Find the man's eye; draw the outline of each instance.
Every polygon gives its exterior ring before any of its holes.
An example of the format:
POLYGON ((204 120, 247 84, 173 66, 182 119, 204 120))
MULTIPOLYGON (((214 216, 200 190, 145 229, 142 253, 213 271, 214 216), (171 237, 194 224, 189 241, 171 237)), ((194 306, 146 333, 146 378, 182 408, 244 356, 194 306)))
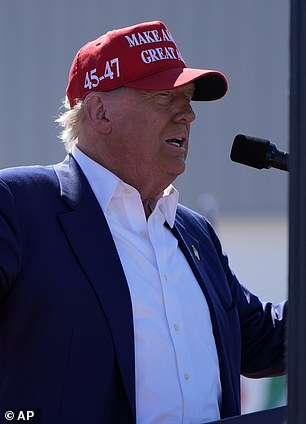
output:
POLYGON ((160 91, 159 96, 164 97, 169 97, 170 96, 170 92, 168 91, 162 91, 164 92, 161 92, 160 91))

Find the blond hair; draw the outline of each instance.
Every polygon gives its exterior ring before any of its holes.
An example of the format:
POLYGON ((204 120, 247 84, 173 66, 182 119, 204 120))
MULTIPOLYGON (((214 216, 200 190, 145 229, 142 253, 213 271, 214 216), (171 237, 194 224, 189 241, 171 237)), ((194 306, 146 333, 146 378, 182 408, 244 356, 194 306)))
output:
POLYGON ((70 152, 77 143, 81 128, 82 128, 85 116, 84 109, 84 101, 78 101, 72 110, 71 110, 67 96, 63 101, 62 107, 66 110, 64 112, 60 112, 58 116, 54 122, 57 122, 62 129, 59 136, 60 140, 64 143, 65 148, 67 152, 70 152))

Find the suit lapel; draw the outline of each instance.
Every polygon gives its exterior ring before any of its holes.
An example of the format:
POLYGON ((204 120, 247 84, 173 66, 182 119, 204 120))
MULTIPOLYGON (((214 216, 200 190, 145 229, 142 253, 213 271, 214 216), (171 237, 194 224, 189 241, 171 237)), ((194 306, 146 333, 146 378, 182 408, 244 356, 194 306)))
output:
POLYGON ((212 320, 217 346, 220 350, 226 326, 223 322, 224 314, 224 306, 226 309, 226 301, 222 299, 224 296, 217 291, 216 282, 212 281, 207 268, 207 263, 209 263, 209 257, 208 246, 205 246, 205 239, 201 239, 201 245, 198 239, 193 236, 184 226, 181 222, 177 221, 173 229, 174 234, 178 240, 179 245, 187 260, 204 294, 209 308, 212 320))
POLYGON ((205 295, 211 310, 211 313, 218 313, 219 308, 227 308, 227 301, 222 292, 218 290, 218 285, 210 277, 211 271, 210 267, 211 247, 207 242, 207 236, 202 237, 198 231, 197 236, 193 235, 189 228, 187 229, 183 221, 178 218, 172 231, 178 240, 180 248, 181 248, 199 283, 205 295))
POLYGON ((79 167, 71 156, 67 156, 64 162, 54 166, 60 183, 61 196, 71 209, 59 217, 67 237, 99 301, 107 319, 112 333, 120 369, 127 395, 135 417, 134 343, 133 322, 131 301, 128 287, 117 251, 103 213, 85 177, 79 167))
POLYGON ((178 240, 179 245, 187 260, 205 296, 211 315, 217 347, 221 349, 223 344, 222 339, 227 337, 226 332, 227 324, 223 322, 224 316, 224 310, 231 307, 228 303, 223 295, 222 291, 219 290, 217 281, 218 277, 216 274, 216 280, 212 280, 211 273, 208 267, 214 268, 210 264, 210 247, 205 238, 200 236, 196 238, 191 232, 190 228, 186 229, 184 223, 178 218, 172 231, 178 240), (199 238, 202 240, 200 245, 199 238))

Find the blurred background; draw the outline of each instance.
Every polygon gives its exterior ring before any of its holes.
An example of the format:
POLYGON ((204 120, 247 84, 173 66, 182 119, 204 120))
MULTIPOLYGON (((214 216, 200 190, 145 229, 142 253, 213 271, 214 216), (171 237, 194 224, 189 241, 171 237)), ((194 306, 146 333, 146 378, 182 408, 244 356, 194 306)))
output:
MULTIPOLYGON (((263 299, 278 302, 287 297, 288 263, 288 174, 277 170, 257 170, 231 162, 229 156, 234 136, 240 133, 268 139, 276 144, 279 149, 289 151, 289 0, 157 0, 145 2, 141 0, 118 0, 114 2, 99 0, 51 0, 0 0, 0 90, 2 97, 0 104, 0 168, 22 165, 55 163, 64 159, 65 151, 57 137, 59 131, 54 121, 64 97, 69 69, 73 58, 79 48, 88 41, 111 29, 157 19, 164 21, 169 28, 185 60, 190 66, 222 70, 229 79, 229 91, 225 98, 211 103, 193 103, 197 118, 193 126, 187 172, 176 181, 181 202, 208 217, 213 223, 229 256, 232 267, 242 282, 263 299)), ((286 382, 284 378, 242 381, 243 413, 281 405, 286 402, 286 382)))

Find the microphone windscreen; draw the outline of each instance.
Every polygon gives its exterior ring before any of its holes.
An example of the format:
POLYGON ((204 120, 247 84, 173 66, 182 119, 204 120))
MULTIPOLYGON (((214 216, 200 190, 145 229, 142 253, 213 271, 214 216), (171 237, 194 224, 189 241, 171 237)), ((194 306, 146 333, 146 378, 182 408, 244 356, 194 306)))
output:
POLYGON ((270 143, 268 140, 247 136, 240 134, 235 137, 231 150, 230 157, 232 161, 247 165, 258 169, 262 169, 266 167, 266 158, 270 143))

